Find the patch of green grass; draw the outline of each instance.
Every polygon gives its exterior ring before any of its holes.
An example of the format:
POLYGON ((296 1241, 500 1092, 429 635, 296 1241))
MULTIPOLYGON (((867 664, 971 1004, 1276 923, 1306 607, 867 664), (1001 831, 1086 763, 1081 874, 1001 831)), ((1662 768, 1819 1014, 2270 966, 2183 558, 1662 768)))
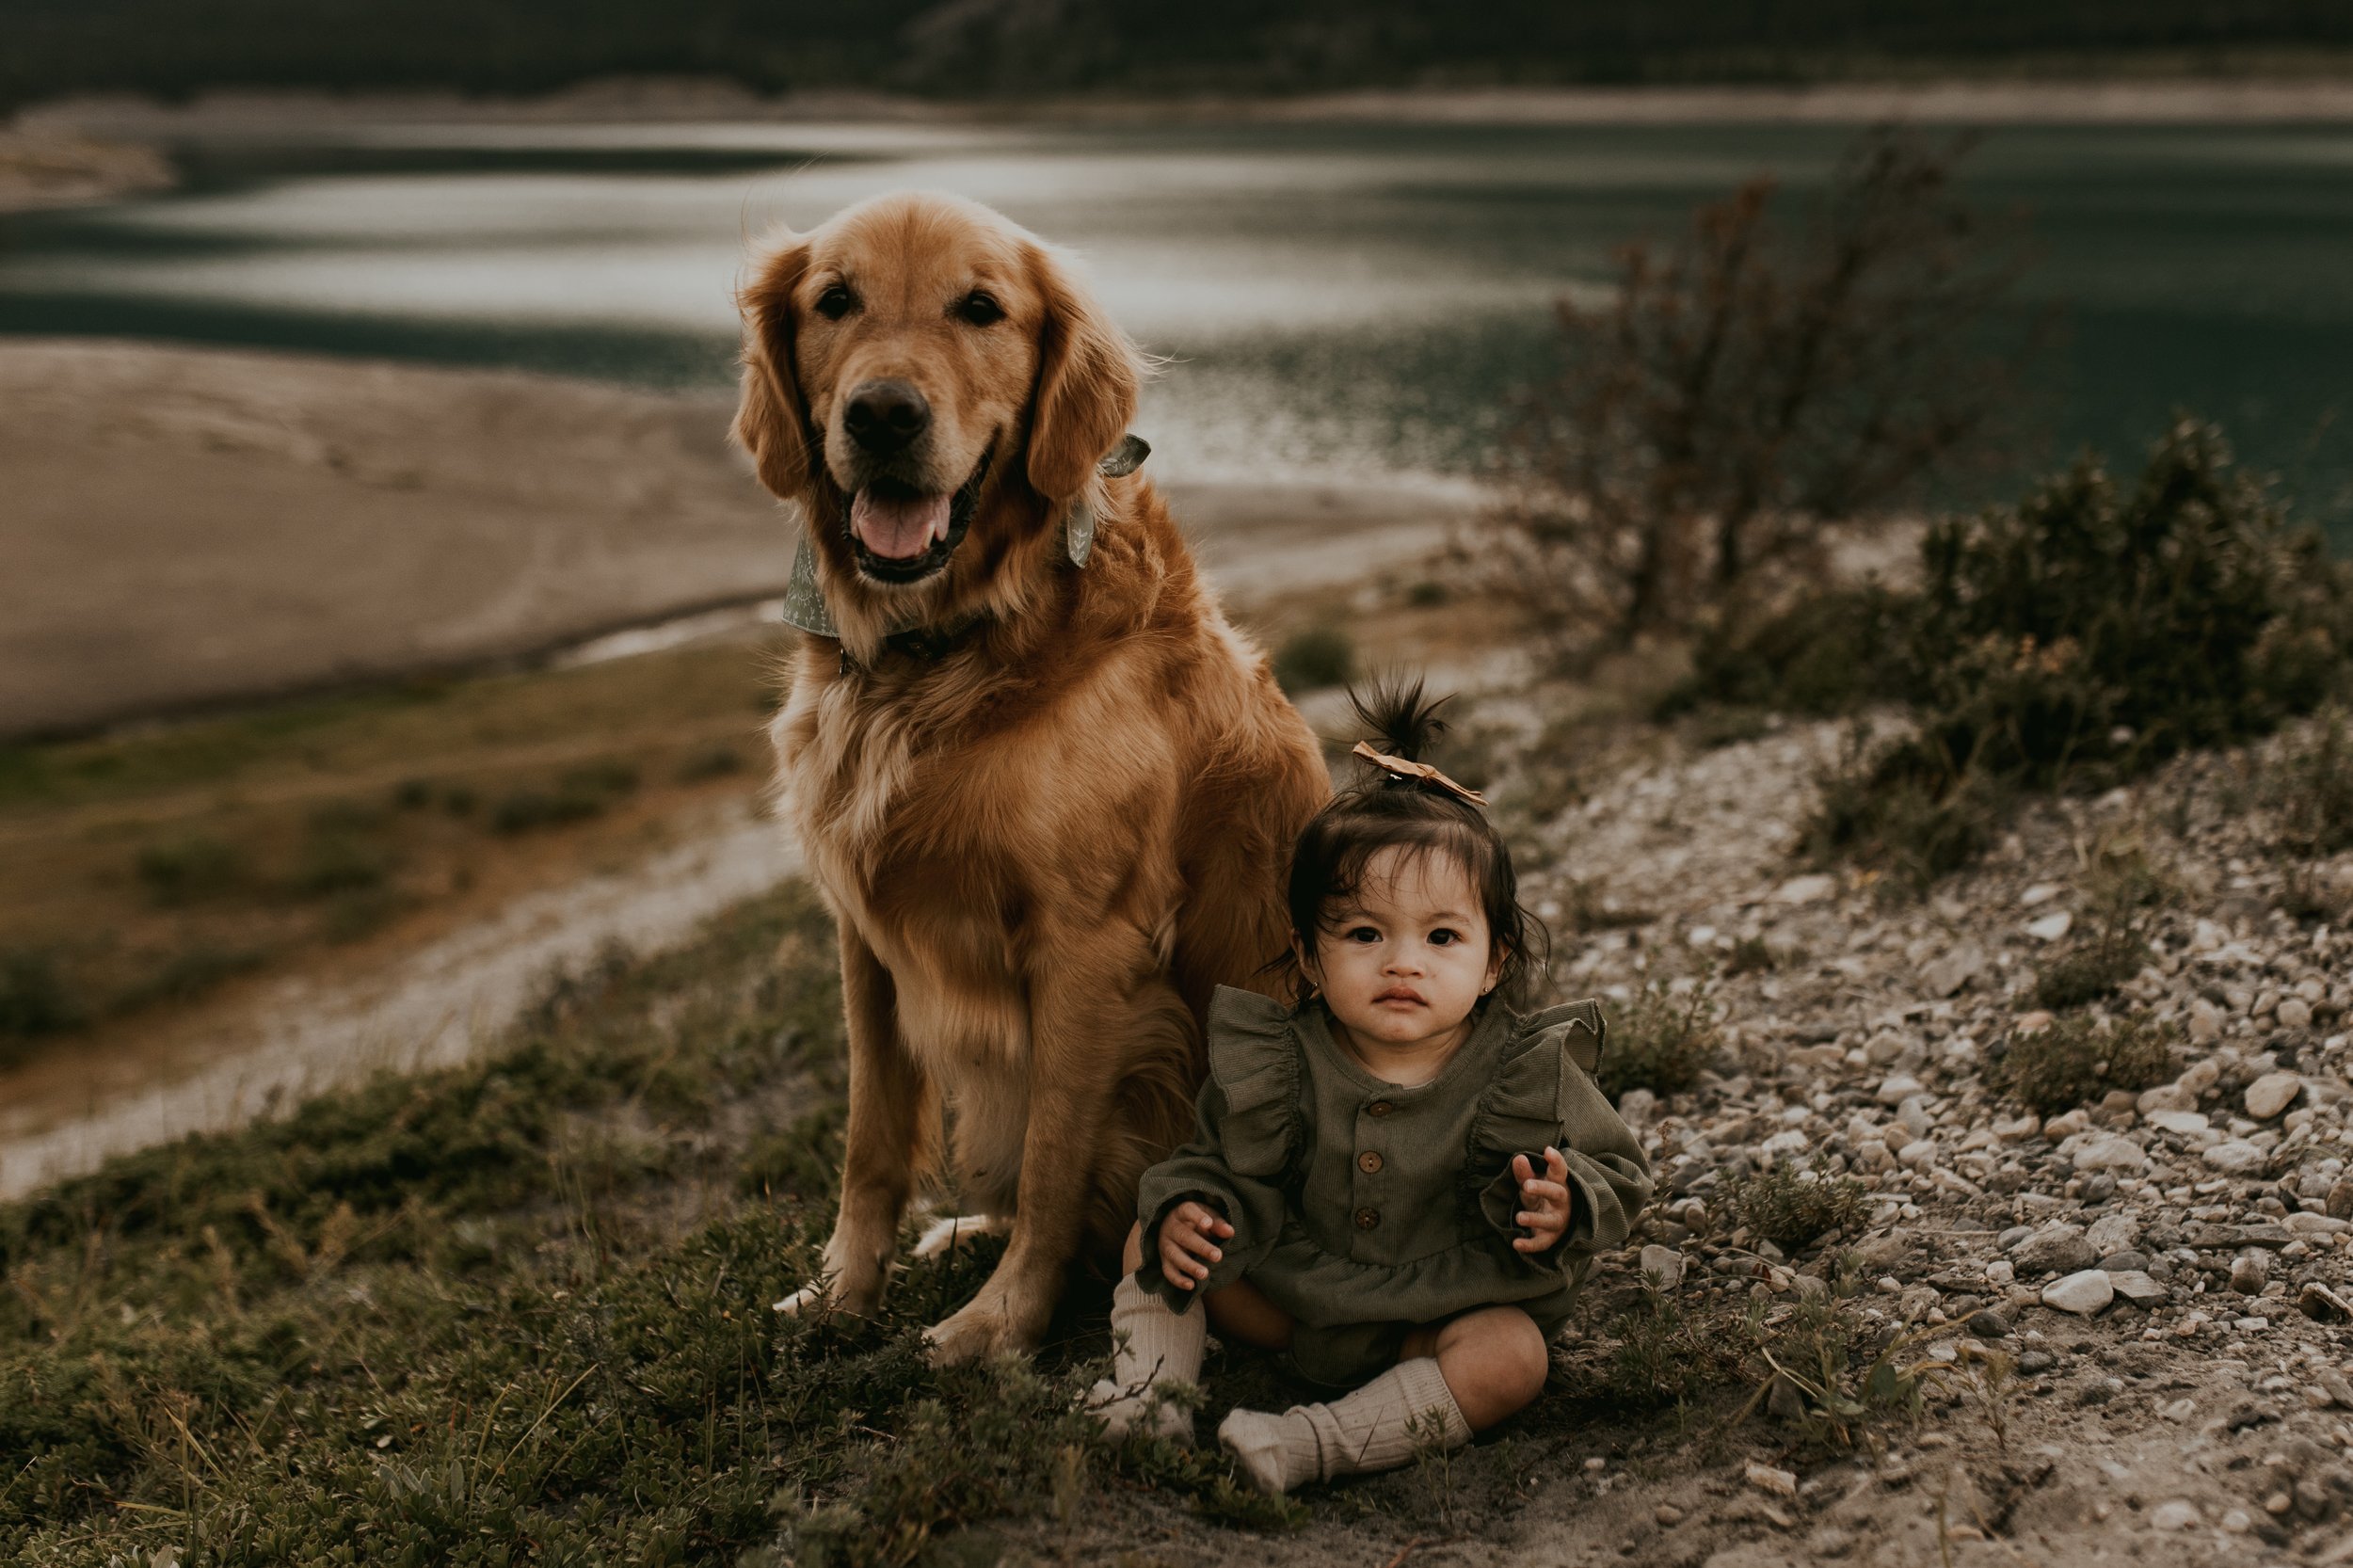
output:
POLYGON ((1736 1224, 1788 1253, 1801 1252, 1833 1231, 1851 1232, 1861 1225, 1865 1211, 1866 1191, 1862 1181, 1783 1161, 1754 1175, 1728 1176, 1723 1189, 1725 1205, 1736 1224))
POLYGON ((251 874, 242 850, 209 836, 193 835, 142 848, 136 858, 135 871, 152 902, 163 907, 177 907, 200 901, 222 897, 242 888, 251 874))
POLYGON ((1656 980, 1609 1016, 1608 1032, 1596 1077, 1599 1086, 1613 1102, 1630 1089, 1642 1088, 1663 1096, 1684 1092, 1696 1085, 1700 1073, 1713 1064, 1721 1049, 1721 1029, 1715 1003, 1704 985, 1678 994, 1656 980))
POLYGON ((0 1213, 0 1559, 36 1568, 177 1560, 190 1568, 405 1564, 823 1562, 888 1565, 952 1560, 989 1518, 1082 1519, 1145 1493, 1210 1522, 1282 1528, 1305 1511, 1239 1489, 1222 1455, 1143 1442, 1112 1455, 1094 1443, 1077 1395, 1098 1372, 1103 1336, 1064 1327, 1035 1367, 937 1371, 926 1360, 920 1330, 972 1296, 1002 1250, 993 1242, 907 1264, 877 1315, 776 1318, 769 1304, 809 1280, 831 1213, 763 1184, 746 1197, 747 1138, 799 1097, 812 1154, 797 1173, 830 1188, 824 1128, 838 1121, 841 1019, 827 921, 815 897, 797 885, 729 912, 684 950, 645 961, 616 952, 551 987, 491 1062, 331 1095, 245 1130, 142 1151, 0 1213))
POLYGON ((568 771, 552 791, 520 790, 502 797, 492 808, 488 824, 495 834, 512 835, 580 822, 600 815, 638 787, 636 770, 623 763, 607 761, 568 771))
POLYGON ((2041 1032, 2011 1037, 1998 1063, 1995 1075, 2005 1089, 2029 1109, 2044 1116, 2057 1115, 2097 1099, 2110 1090, 2139 1090, 2166 1080, 2174 1071, 2172 1031, 2138 1014, 2112 1021, 2079 1013, 2061 1016, 2041 1032))
POLYGON ((173 953, 158 967, 125 988, 113 1001, 115 1011, 128 1012, 153 1005, 184 1002, 197 999, 232 978, 257 968, 265 961, 263 954, 248 950, 224 949, 202 942, 173 953))
POLYGON ((87 1016, 60 975, 54 957, 45 952, 26 949, 0 950, 0 1064, 6 1064, 14 1053, 12 1046, 77 1027, 87 1016))
POLYGON ((678 764, 675 775, 677 782, 689 784, 729 776, 743 771, 747 765, 743 755, 735 746, 720 744, 694 751, 678 764))
POLYGON ((1273 670, 1283 690, 1293 695, 1346 684, 1356 677, 1356 652, 1353 640, 1344 629, 1323 624, 1300 631, 1285 640, 1273 658, 1273 670))

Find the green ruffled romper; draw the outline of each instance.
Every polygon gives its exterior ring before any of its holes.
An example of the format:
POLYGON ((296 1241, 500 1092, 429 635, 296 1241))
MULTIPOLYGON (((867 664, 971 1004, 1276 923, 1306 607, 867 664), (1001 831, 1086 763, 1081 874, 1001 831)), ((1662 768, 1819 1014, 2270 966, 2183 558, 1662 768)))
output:
POLYGON ((1321 1003, 1296 1012, 1254 992, 1220 987, 1209 1018, 1209 1077, 1198 1098, 1196 1138, 1142 1176, 1139 1196, 1144 1262, 1135 1279, 1182 1312, 1198 1294, 1246 1277, 1297 1323, 1289 1354, 1304 1378, 1334 1388, 1356 1385, 1393 1364, 1408 1331, 1481 1306, 1512 1303, 1528 1312, 1548 1339, 1565 1324, 1593 1254, 1622 1245, 1653 1184, 1640 1143, 1593 1082, 1605 1028, 1595 1001, 1570 1002, 1524 1017, 1490 1002, 1447 1068, 1429 1083, 1406 1088, 1376 1080, 1332 1038, 1321 1003), (1511 1157, 1525 1152, 1539 1168, 1547 1144, 1565 1155, 1574 1212, 1561 1242, 1541 1255, 1513 1251, 1520 1194, 1511 1157), (1192 1292, 1169 1285, 1159 1265, 1159 1229, 1172 1208, 1193 1199, 1221 1211, 1236 1230, 1206 1280, 1192 1292))

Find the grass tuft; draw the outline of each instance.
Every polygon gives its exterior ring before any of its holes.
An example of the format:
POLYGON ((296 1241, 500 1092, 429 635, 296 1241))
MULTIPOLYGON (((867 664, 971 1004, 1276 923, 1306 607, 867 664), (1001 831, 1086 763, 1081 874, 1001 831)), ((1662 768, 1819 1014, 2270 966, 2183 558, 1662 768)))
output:
POLYGON ((1729 1176, 1723 1189, 1728 1210, 1738 1225, 1791 1254, 1809 1247, 1832 1232, 1851 1232, 1862 1224, 1867 1191, 1860 1180, 1784 1162, 1752 1176, 1729 1176))
POLYGON ((1356 675, 1356 649, 1352 636, 1342 628, 1326 625, 1307 628, 1288 637, 1273 656, 1273 670, 1284 692, 1295 695, 1349 683, 1356 675))
POLYGON ((2166 1080, 2173 1073, 2173 1038, 2171 1029, 2137 1015, 2109 1023, 2086 1013, 2059 1017, 2040 1032, 2012 1037, 1998 1063, 1997 1075, 2003 1086, 2027 1108, 2044 1116, 2056 1115, 2092 1101, 2111 1090, 2138 1090, 2166 1080))
POLYGON ((1705 987, 1695 986, 1679 994, 1655 980, 1609 1020, 1609 1032, 1596 1077, 1599 1086, 1613 1102, 1631 1089, 1645 1089, 1663 1096, 1686 1092, 1697 1084, 1700 1073, 1713 1064, 1721 1048, 1721 1032, 1716 1006, 1705 987))

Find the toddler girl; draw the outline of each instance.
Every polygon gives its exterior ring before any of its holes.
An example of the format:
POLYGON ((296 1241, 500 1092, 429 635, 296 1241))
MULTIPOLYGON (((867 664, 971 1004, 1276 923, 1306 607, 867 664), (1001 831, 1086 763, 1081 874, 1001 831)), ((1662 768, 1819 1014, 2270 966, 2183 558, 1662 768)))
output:
POLYGON ((1593 1083, 1604 1023, 1592 1000, 1520 1015, 1511 1009, 1540 930, 1519 906, 1508 852, 1471 792, 1418 760, 1442 727, 1417 682, 1356 704, 1388 750, 1359 744, 1368 776, 1332 801, 1302 832, 1288 877, 1299 1006, 1221 987, 1209 1016, 1209 1067, 1193 1141, 1145 1173, 1113 1309, 1114 1373, 1093 1396, 1113 1441, 1143 1422, 1189 1443, 1192 1418, 1167 1392, 1198 1377, 1208 1330, 1282 1353, 1304 1380, 1347 1396, 1271 1414, 1235 1409, 1218 1431, 1250 1481, 1270 1492, 1405 1463, 1420 1446, 1454 1447, 1531 1401, 1545 1381, 1548 1341, 1563 1324, 1593 1253, 1620 1245, 1652 1186, 1639 1143, 1593 1083))

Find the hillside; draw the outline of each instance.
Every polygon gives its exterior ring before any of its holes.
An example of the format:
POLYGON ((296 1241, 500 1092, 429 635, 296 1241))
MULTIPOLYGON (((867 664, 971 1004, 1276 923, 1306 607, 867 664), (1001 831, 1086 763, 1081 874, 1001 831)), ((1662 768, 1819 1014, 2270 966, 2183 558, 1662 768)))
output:
POLYGON ((491 7, 449 0, 221 0, 198 8, 163 0, 16 0, 0 71, 0 107, 78 92, 139 91, 173 98, 209 88, 451 88, 484 94, 533 94, 607 75, 691 74, 730 78, 760 90, 874 88, 956 99, 1101 93, 1283 93, 1387 86, 1807 80, 2046 69, 2176 72, 2327 69, 2353 46, 2353 13, 2320 0, 2263 0, 2223 8, 2190 0, 2088 0, 2057 8, 2011 0, 1929 0, 1897 8, 1824 0, 1733 7, 1719 0, 1666 0, 1650 6, 1567 7, 1518 0, 1466 8, 1434 0, 1290 0, 1279 6, 1143 0, 889 0, 863 7, 776 3, 512 0, 491 7))

